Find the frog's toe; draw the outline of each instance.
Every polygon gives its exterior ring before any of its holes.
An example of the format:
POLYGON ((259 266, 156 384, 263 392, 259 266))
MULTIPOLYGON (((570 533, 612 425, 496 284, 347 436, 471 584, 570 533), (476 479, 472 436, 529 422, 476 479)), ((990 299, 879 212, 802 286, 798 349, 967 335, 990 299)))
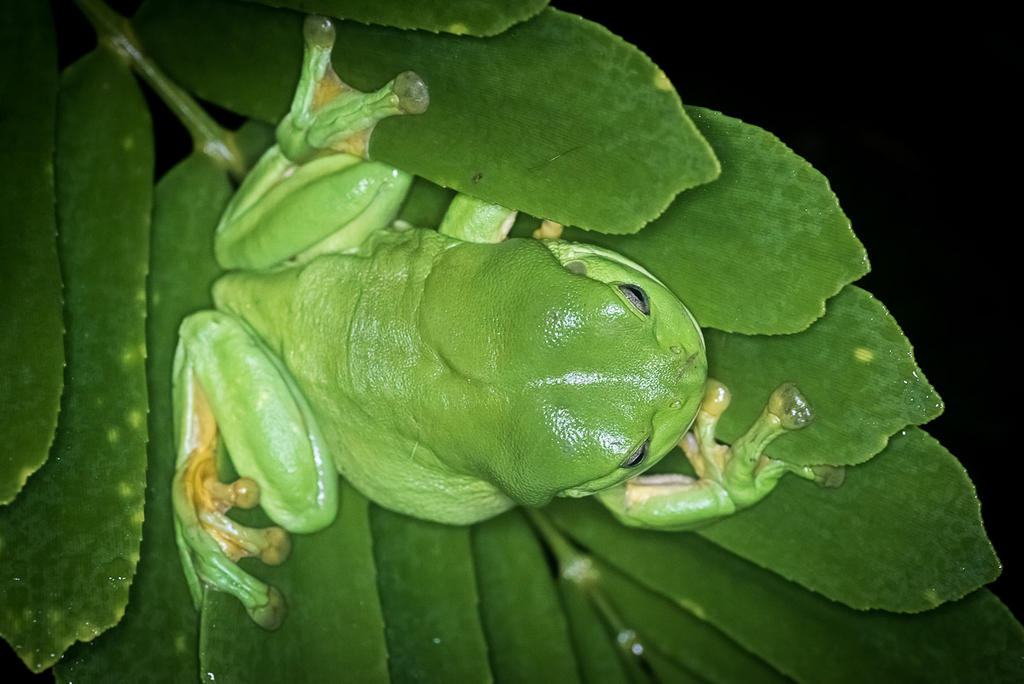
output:
POLYGON ((280 626, 287 612, 286 602, 280 591, 273 587, 269 587, 268 592, 268 601, 263 605, 247 608, 247 611, 251 619, 260 626, 268 630, 275 630, 280 626))
POLYGON ((289 556, 292 548, 290 536, 283 528, 276 526, 263 529, 264 535, 264 542, 260 549, 259 557, 262 562, 268 565, 279 565, 285 561, 289 556))
POLYGON ((404 114, 419 114, 425 112, 429 106, 429 90, 424 80, 414 71, 405 71, 396 76, 391 85, 392 92, 397 99, 396 105, 398 110, 404 114))
POLYGON ((841 486, 845 480, 846 468, 842 466, 822 465, 817 466, 812 466, 813 479, 819 486, 830 488, 835 488, 841 486))
POLYGON ((258 483, 251 478, 241 477, 231 483, 223 483, 214 478, 207 479, 203 484, 209 491, 212 498, 218 506, 224 506, 223 510, 227 510, 232 507, 237 507, 246 509, 253 508, 259 504, 260 496, 260 489, 258 483))
POLYGON ((255 528, 242 525, 223 514, 215 511, 204 511, 199 516, 200 523, 205 533, 209 535, 233 562, 245 557, 257 557, 266 564, 277 565, 285 561, 291 551, 291 542, 288 534, 283 528, 276 526, 261 528, 255 528))
POLYGON ((795 430, 804 428, 813 421, 814 414, 808 401, 794 383, 784 383, 775 390, 769 398, 768 407, 768 412, 778 418, 783 428, 787 430, 795 430))

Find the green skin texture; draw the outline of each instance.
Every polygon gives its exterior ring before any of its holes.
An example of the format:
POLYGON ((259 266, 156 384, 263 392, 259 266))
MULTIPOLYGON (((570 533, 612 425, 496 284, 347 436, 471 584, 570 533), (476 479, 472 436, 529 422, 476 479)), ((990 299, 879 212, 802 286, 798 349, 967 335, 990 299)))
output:
MULTIPOLYGON (((689 427, 702 396, 707 367, 700 332, 685 309, 665 288, 614 263, 602 264, 614 276, 643 282, 652 300, 652 316, 642 315, 613 283, 569 272, 558 258, 558 244, 519 239, 495 243, 469 243, 431 230, 379 231, 353 254, 321 256, 302 266, 269 273, 243 272, 226 275, 213 288, 217 308, 247 322, 265 346, 274 351, 310 405, 339 472, 372 500, 393 510, 444 523, 469 524, 488 518, 518 504, 540 507, 559 495, 584 495, 612 486, 638 473, 621 466, 644 441, 651 437, 650 465, 670 450, 689 427)), ((267 429, 257 423, 245 429, 258 432, 267 429)))
MULTIPOLYGON (((182 323, 175 367, 175 405, 179 471, 174 483, 176 532, 182 560, 196 604, 207 587, 233 592, 264 627, 278 624, 284 612, 280 595, 240 569, 203 529, 182 475, 197 441, 195 388, 201 386, 234 469, 259 484, 259 503, 274 522, 290 532, 311 532, 329 525, 337 513, 338 473, 378 505, 413 516, 447 524, 472 524, 518 505, 541 507, 557 496, 580 497, 604 491, 600 499, 626 524, 676 530, 737 509, 730 486, 744 505, 766 493, 786 468, 755 478, 752 468, 763 444, 751 451, 747 471, 722 479, 672 482, 668 492, 631 507, 623 502, 624 484, 670 452, 692 425, 704 398, 707 364, 701 329, 679 299, 643 268, 608 250, 556 240, 503 239, 515 212, 459 195, 437 231, 394 224, 412 178, 400 170, 343 153, 323 153, 324 141, 351 135, 344 125, 312 112, 312 89, 328 72, 332 33, 307 23, 307 56, 292 112, 279 129, 279 143, 260 160, 228 207, 215 236, 215 253, 228 272, 214 286, 215 311, 196 312, 182 323), (623 284, 642 288, 650 302, 647 313, 619 287, 623 284), (646 442, 650 448, 638 464, 629 461, 646 442), (319 143, 306 145, 314 128, 319 143)), ((346 103, 343 117, 358 130, 368 120, 419 109, 417 83, 403 75, 380 91, 346 103)), ((232 529, 254 555, 268 544, 263 531, 242 528, 220 514, 218 526, 232 529)), ((779 432, 761 430, 764 444, 779 432)))

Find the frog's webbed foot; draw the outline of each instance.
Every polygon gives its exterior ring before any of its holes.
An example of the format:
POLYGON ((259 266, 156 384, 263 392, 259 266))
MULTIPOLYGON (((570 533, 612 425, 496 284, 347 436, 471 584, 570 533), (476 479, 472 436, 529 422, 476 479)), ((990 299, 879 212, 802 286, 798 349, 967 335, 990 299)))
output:
POLYGON ((337 472, 311 410, 286 368, 267 350, 245 323, 223 312, 205 311, 191 315, 182 323, 174 367, 174 395, 177 465, 172 487, 176 539, 193 600, 198 605, 207 588, 231 593, 241 601, 254 621, 271 630, 285 617, 284 599, 278 591, 242 570, 236 562, 243 557, 257 557, 266 564, 281 564, 289 554, 290 542, 287 532, 313 532, 331 524, 337 512, 337 472), (244 526, 226 515, 232 507, 250 508, 259 504, 276 525, 261 529, 244 526), (222 446, 241 477, 229 484, 218 479, 215 457, 222 446))
POLYGON ((256 556, 268 564, 279 564, 287 558, 291 547, 287 532, 277 526, 260 529, 244 526, 225 515, 233 507, 252 508, 259 504, 259 486, 252 478, 240 477, 230 484, 222 483, 217 476, 215 461, 218 439, 215 421, 199 381, 193 379, 191 389, 192 419, 187 440, 189 454, 178 464, 173 483, 176 536, 194 602, 199 604, 204 586, 225 588, 239 599, 256 622, 269 629, 278 626, 285 613, 284 599, 278 591, 241 570, 235 563, 243 557, 256 556))
POLYGON ((598 494, 599 499, 626 525, 669 530, 686 529, 748 507, 766 496, 787 471, 827 486, 838 486, 842 480, 842 470, 825 466, 801 466, 770 458, 762 452, 779 435, 806 427, 814 419, 811 407, 795 385, 788 383, 777 388, 754 424, 731 445, 719 444, 715 438, 715 428, 730 399, 728 388, 717 381, 708 379, 704 401, 691 431, 684 436, 680 444, 698 477, 670 474, 639 476, 598 494))
POLYGON ((278 126, 276 140, 287 158, 296 162, 303 162, 326 151, 341 152, 368 159, 368 141, 377 122, 389 116, 424 113, 429 105, 429 91, 422 78, 413 71, 402 72, 372 94, 361 92, 344 83, 332 68, 331 55, 335 41, 335 30, 331 19, 320 16, 307 16, 303 29, 305 46, 302 70, 290 110, 278 126))

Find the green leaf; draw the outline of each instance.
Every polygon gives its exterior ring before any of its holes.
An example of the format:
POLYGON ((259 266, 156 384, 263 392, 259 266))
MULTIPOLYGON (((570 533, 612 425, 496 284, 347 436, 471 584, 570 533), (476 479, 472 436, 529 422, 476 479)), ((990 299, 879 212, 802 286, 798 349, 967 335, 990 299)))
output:
POLYGON ((502 682, 524 682, 555 681, 568 683, 580 681, 565 615, 560 611, 557 590, 541 544, 520 511, 515 510, 472 528, 472 539, 481 599, 481 613, 495 679, 502 682))
POLYGON ((718 436, 728 443, 740 436, 761 412, 772 390, 785 381, 795 382, 810 401, 816 416, 811 426, 779 438, 768 450, 772 457, 803 465, 823 464, 846 465, 864 462, 884 448, 890 435, 906 426, 924 423, 942 413, 941 401, 914 361, 911 345, 885 308, 870 293, 850 285, 830 301, 826 315, 802 333, 783 336, 749 336, 706 330, 710 374, 732 390, 732 400, 719 425, 718 436))
MULTIPOLYGON (((339 22, 334 62, 341 79, 361 90, 375 89, 400 72, 412 68, 424 78, 431 90, 431 104, 425 115, 390 118, 379 123, 371 142, 371 156, 444 186, 563 223, 614 233, 633 233, 660 214, 678 192, 715 179, 720 168, 710 148, 684 113, 678 97, 665 75, 641 52, 598 25, 549 8, 536 17, 488 40, 359 25, 352 22, 339 22)), ((201 96, 244 115, 275 122, 285 113, 293 90, 301 52, 299 15, 222 2, 204 2, 194 7, 205 19, 197 24, 181 1, 149 0, 135 22, 144 45, 172 76, 201 96)))
POLYGON ((640 641, 646 645, 645 654, 648 658, 653 648, 663 656, 678 663, 689 671, 699 673, 704 680, 710 682, 782 682, 786 680, 779 672, 741 647, 713 626, 683 610, 673 603, 606 565, 601 564, 597 566, 598 581, 604 594, 627 625, 638 633, 640 641))
POLYGON ((67 320, 67 380, 51 458, 26 487, 26 497, 0 511, 0 562, 4 570, 0 583, 0 630, 30 668, 37 671, 50 666, 73 641, 92 639, 121 619, 138 558, 142 527, 146 461, 145 284, 148 256, 153 157, 151 124, 144 99, 132 76, 115 57, 96 51, 69 67, 61 77, 56 164, 56 184, 67 320))
POLYGON ((227 594, 207 590, 203 603, 200 642, 200 669, 203 681, 218 682, 292 681, 298 674, 312 681, 335 681, 340 673, 356 682, 384 682, 388 680, 384 624, 378 597, 366 498, 341 481, 339 517, 326 529, 311 535, 293 535, 293 552, 285 564, 272 568, 250 559, 241 563, 246 569, 279 588, 287 601, 288 613, 281 627, 272 632, 259 628, 249 617, 239 601, 227 594))
POLYGON ((147 495, 139 571, 133 583, 130 603, 120 624, 93 642, 74 646, 54 668, 58 679, 68 682, 144 681, 159 672, 164 682, 195 682, 198 665, 198 619, 185 580, 173 534, 171 484, 175 466, 172 419, 171 373, 179 323, 186 314, 211 305, 210 286, 221 271, 214 260, 211 236, 232 191, 226 172, 206 157, 194 154, 173 168, 157 183, 154 200, 147 324, 147 372, 150 398, 147 495))
POLYGON ((486 641, 478 612, 478 597, 468 528, 443 525, 407 517, 379 507, 373 507, 371 519, 379 578, 379 591, 387 625, 387 638, 391 679, 396 682, 488 681, 492 678, 488 662, 486 641))
POLYGON ((893 437, 887 448, 870 462, 848 470, 843 486, 829 490, 792 477, 784 478, 777 490, 760 504, 701 531, 702 535, 732 552, 851 607, 906 612, 925 611, 947 601, 958 599, 995 579, 1002 568, 983 529, 976 492, 961 464, 938 442, 919 429, 912 428, 893 437))
POLYGON ((930 681, 1015 682, 1024 678, 1024 629, 990 592, 983 590, 928 612, 914 615, 854 610, 816 594, 742 559, 692 533, 666 533, 624 528, 592 501, 559 502, 547 508, 556 524, 589 550, 623 572, 712 625, 786 675, 803 682, 920 681, 924 672, 930 681))
POLYGON ((547 5, 547 0, 493 0, 483 3, 478 0, 448 0, 442 3, 427 3, 389 2, 361 0, 252 0, 271 6, 288 8, 312 14, 319 14, 371 24, 376 24, 404 29, 422 29, 437 32, 445 32, 458 35, 489 36, 500 33, 514 24, 532 17, 547 5))
POLYGON ((719 180, 680 195, 660 218, 635 237, 605 236, 575 229, 566 230, 562 238, 603 245, 634 259, 665 282, 688 306, 702 326, 749 334, 783 334, 801 331, 825 312, 825 301, 869 270, 865 250, 854 234, 824 176, 767 131, 712 110, 690 107, 686 109, 723 164, 719 180))
POLYGON ((582 682, 623 683, 630 681, 620 652, 595 608, 584 593, 578 583, 561 577, 558 582, 563 607, 570 624, 570 629, 582 682))
POLYGON ((0 63, 8 65, 0 84, 0 139, 5 143, 0 165, 0 206, 3 218, 0 227, 0 287, 5 295, 0 302, 0 317, 5 331, 0 337, 0 406, 4 406, 2 425, 4 452, 0 459, 0 505, 12 501, 29 477, 46 461, 55 431, 63 382, 64 357, 61 282, 56 246, 56 223, 54 205, 53 152, 57 87, 56 43, 48 3, 5 2, 4 19, 0 29, 0 63))

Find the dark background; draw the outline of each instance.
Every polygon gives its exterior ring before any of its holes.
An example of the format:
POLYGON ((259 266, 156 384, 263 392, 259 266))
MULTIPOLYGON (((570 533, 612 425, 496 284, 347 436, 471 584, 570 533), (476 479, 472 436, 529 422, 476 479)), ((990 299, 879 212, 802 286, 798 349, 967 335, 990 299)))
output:
MULTIPOLYGON (((857 284, 875 294, 889 309, 915 347, 917 361, 946 403, 946 412, 925 428, 961 459, 976 484, 989 534, 1005 566, 1003 577, 990 586, 1019 618, 1024 616, 1024 572, 1017 551, 1021 452, 1010 435, 1022 419, 1014 385, 1019 381, 1016 352, 1017 248, 1020 143, 1017 98, 1024 74, 1024 55, 1008 18, 962 7, 958 16, 898 17, 876 10, 794 15, 753 15, 730 6, 719 16, 684 15, 690 6, 639 0, 613 6, 573 0, 552 4, 602 23, 644 50, 668 75, 685 103, 713 108, 770 130, 828 177, 868 254, 874 270, 857 284)), ((56 0, 61 67, 68 64, 93 46, 92 32, 65 0, 56 0)), ((191 146, 188 137, 157 101, 153 101, 154 118, 163 135, 157 158, 160 173, 181 158, 191 146)), ((129 15, 134 2, 111 2, 129 15)), ((14 656, 4 645, 0 657, 6 662, 14 656)))

